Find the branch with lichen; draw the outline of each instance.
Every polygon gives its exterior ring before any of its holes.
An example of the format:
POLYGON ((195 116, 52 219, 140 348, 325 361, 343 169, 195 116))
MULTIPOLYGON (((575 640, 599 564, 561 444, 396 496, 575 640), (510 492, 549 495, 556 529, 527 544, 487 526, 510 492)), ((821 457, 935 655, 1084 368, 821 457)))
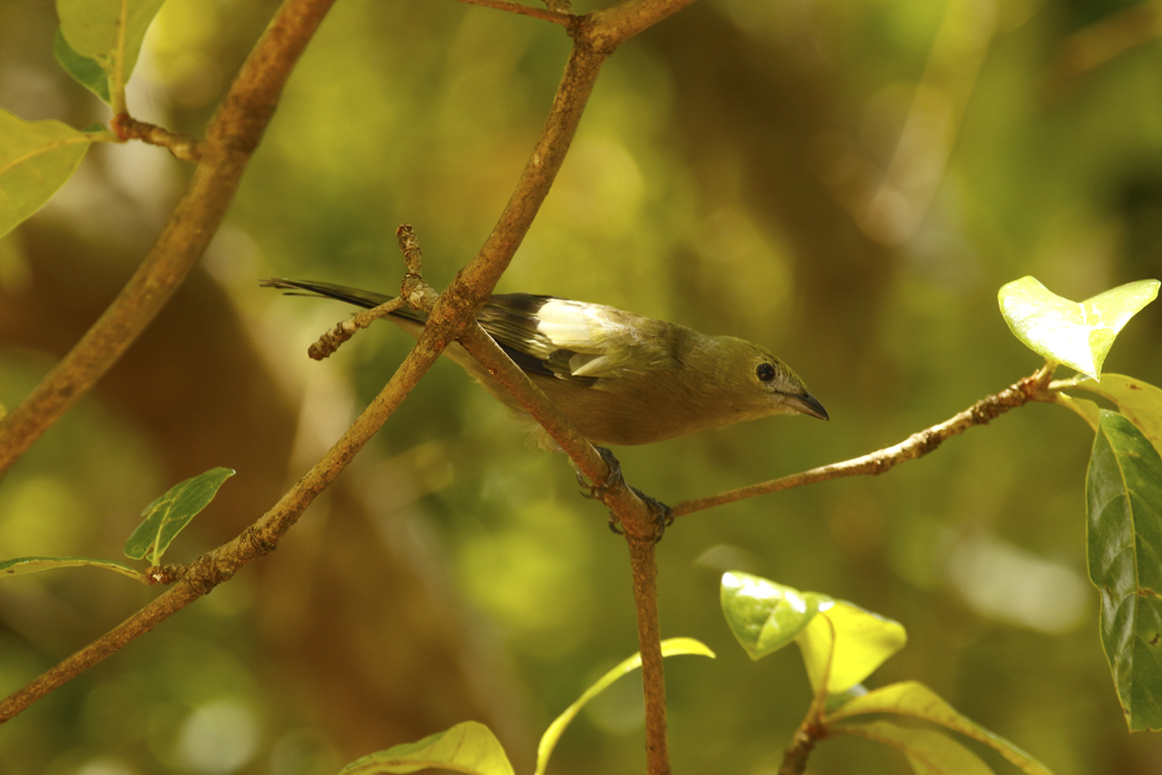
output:
POLYGON ((1032 401, 1057 403, 1056 394, 1048 388, 1054 368, 1044 365, 1033 374, 997 393, 985 397, 968 408, 945 421, 913 434, 902 442, 856 458, 701 498, 682 502, 673 507, 673 513, 677 517, 744 499, 838 478, 861 475, 879 475, 908 460, 917 459, 935 450, 946 440, 975 426, 987 424, 998 416, 1032 401))

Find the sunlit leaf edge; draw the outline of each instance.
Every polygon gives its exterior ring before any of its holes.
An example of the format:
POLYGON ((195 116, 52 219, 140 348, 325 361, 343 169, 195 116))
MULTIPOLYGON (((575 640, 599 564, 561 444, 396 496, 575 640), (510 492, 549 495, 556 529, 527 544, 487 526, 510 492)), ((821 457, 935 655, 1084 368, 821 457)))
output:
POLYGON ((142 572, 118 562, 96 558, 73 556, 57 557, 47 556, 25 556, 0 562, 0 575, 27 575, 61 568, 90 566, 109 570, 148 585, 149 580, 142 572))
POLYGON ((371 775, 375 773, 409 773, 428 768, 434 768, 475 775, 513 775, 514 771, 502 746, 487 726, 476 721, 466 721, 417 741, 398 745, 386 750, 369 754, 344 767, 338 775, 371 775), (429 758, 418 755, 446 742, 448 750, 429 758), (473 757, 476 761, 460 761, 470 745, 483 746, 473 757))
POLYGON ((890 713, 920 719, 943 726, 991 747, 1028 775, 1052 775, 1051 771, 1042 763, 1018 746, 967 718, 927 686, 917 681, 904 681, 876 689, 850 699, 826 717, 826 721, 830 724, 868 713, 890 713))
MULTIPOLYGON (((536 775, 540 775, 544 772, 551 754, 564 731, 587 703, 611 685, 618 679, 641 666, 641 657, 640 652, 623 661, 607 672, 582 693, 583 694, 553 721, 542 736, 538 746, 536 775)), ((696 639, 684 637, 663 640, 661 646, 662 656, 666 657, 685 654, 706 656, 713 659, 717 657, 711 649, 696 639)))

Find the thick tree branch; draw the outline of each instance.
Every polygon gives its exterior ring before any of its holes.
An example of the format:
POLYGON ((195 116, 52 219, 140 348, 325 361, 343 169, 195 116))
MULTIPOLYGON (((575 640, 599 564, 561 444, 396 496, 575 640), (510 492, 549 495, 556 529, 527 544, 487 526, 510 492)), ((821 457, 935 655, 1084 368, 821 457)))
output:
POLYGON ((898 444, 849 460, 812 469, 784 477, 677 504, 673 509, 674 516, 681 516, 735 501, 827 480, 858 475, 879 475, 905 461, 921 457, 933 451, 948 438, 962 433, 970 427, 986 424, 1000 415, 1031 401, 1055 402, 1053 395, 1047 389, 1053 370, 1048 367, 1043 367, 1032 375, 995 394, 988 396, 947 420, 910 436, 898 444))
POLYGON ((201 159, 186 191, 151 251, 115 300, 89 330, 22 403, 0 421, 0 477, 54 423, 101 378, 156 316, 179 286, 216 231, 237 188, 249 156, 257 146, 291 70, 334 0, 286 0, 253 50, 209 126, 206 139, 198 144, 201 159))

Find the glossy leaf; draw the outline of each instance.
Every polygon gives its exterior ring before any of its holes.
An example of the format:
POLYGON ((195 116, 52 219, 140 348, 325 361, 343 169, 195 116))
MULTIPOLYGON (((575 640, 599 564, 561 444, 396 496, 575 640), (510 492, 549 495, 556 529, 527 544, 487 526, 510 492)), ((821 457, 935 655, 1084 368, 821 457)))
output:
POLYGON ((1139 311, 1157 296, 1159 284, 1158 280, 1142 280, 1117 287, 1079 303, 1053 294, 1034 278, 1028 276, 1002 286, 998 295, 1002 313, 1014 334, 1026 345, 1050 361, 1067 365, 1096 379, 1100 378, 1101 367, 1115 338, 1125 324, 1139 311))
MULTIPOLYGON (((125 84, 133 70, 139 55, 145 33, 165 0, 57 0, 56 4, 61 33, 66 43, 76 55, 93 61, 104 71, 108 79, 107 91, 122 92, 125 84)), ((66 66, 66 70, 76 77, 75 72, 66 66)), ((78 78, 88 89, 92 86, 78 78)))
POLYGON ((124 548, 125 555, 133 559, 142 559, 149 555, 152 564, 157 565, 162 555, 173 540, 195 515, 210 503, 225 480, 235 473, 232 469, 218 467, 177 484, 153 502, 142 511, 143 520, 129 538, 124 548))
MULTIPOLYGON (((544 772, 552 752, 564 731, 588 701, 606 689, 618 679, 641 666, 641 658, 639 652, 610 670, 591 686, 551 724, 543 735, 538 746, 536 775, 540 775, 544 772)), ((693 654, 715 658, 715 653, 699 641, 691 638, 672 638, 661 642, 662 657, 685 654, 693 654)))
POLYGON ((720 587, 721 606, 728 625, 738 641, 753 660, 757 660, 787 645, 806 627, 818 611, 820 603, 831 599, 816 593, 804 593, 757 576, 737 571, 730 571, 723 575, 720 587))
POLYGON ((0 110, 0 238, 44 205, 72 175, 88 148, 91 140, 86 134, 55 120, 24 121, 4 110, 0 110))
POLYGON ((916 775, 993 775, 993 771, 975 754, 950 737, 932 730, 899 726, 887 721, 878 721, 869 723, 846 725, 834 729, 833 733, 854 735, 878 742, 901 751, 906 756, 916 775))
POLYGON ((909 681, 889 685, 850 699, 835 711, 828 715, 826 720, 829 724, 863 714, 874 713, 889 713, 909 716, 941 725, 972 738, 993 748, 1027 775, 1052 775, 1046 767, 1027 753, 1004 738, 989 731, 962 715, 929 688, 917 682, 909 681))
POLYGON ((1073 411, 1081 417, 1096 432, 1100 426, 1100 407, 1093 401, 1074 397, 1061 392, 1054 392, 1054 398, 1056 403, 1073 411))
POLYGON ((424 738, 416 742, 403 744, 361 758, 343 768, 338 775, 372 775, 376 773, 410 773, 429 768, 446 770, 473 775, 513 775, 514 771, 501 745, 487 726, 473 721, 458 723, 449 729, 424 738))
POLYGON ((1111 668, 1118 696, 1131 731, 1162 729, 1162 539, 1162 457, 1129 420, 1116 412, 1101 410, 1101 428, 1096 435, 1087 480, 1087 535, 1089 575, 1101 595, 1101 641, 1111 668))
POLYGON ((149 580, 144 574, 135 569, 117 562, 93 558, 69 556, 70 557, 22 557, 0 562, 0 575, 23 575, 61 568, 70 567, 90 566, 107 569, 119 573, 142 583, 148 584, 149 580))
POLYGON ((1105 374, 1098 383, 1089 378, 1077 381, 1077 387, 1096 393, 1113 402, 1122 414, 1128 418, 1151 443, 1162 456, 1162 389, 1138 379, 1119 374, 1105 374))
POLYGON ((71 48, 58 27, 54 40, 53 47, 54 56, 63 69, 77 81, 95 94, 107 104, 111 102, 108 76, 104 70, 95 60, 82 56, 71 48))
POLYGON ((819 603, 819 613, 797 637, 813 690, 818 691, 826 671, 827 677, 826 689, 828 693, 843 692, 858 684, 907 643, 906 631, 898 622, 867 611, 849 602, 836 600, 819 603))

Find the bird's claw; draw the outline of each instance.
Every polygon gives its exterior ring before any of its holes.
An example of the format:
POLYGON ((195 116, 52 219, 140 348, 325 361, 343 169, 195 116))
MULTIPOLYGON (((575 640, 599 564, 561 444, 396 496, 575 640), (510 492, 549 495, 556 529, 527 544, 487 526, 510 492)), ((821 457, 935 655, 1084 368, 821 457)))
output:
POLYGON ((630 488, 650 509, 654 517, 654 521, 657 528, 654 543, 660 542, 666 530, 675 520, 673 509, 664 503, 631 486, 630 488))
MULTIPOLYGON (((660 541, 664 535, 666 528, 673 524, 675 517, 672 509, 660 501, 646 494, 637 488, 627 485, 624 479, 619 461, 609 449, 599 446, 594 446, 609 467, 610 473, 601 485, 594 485, 588 482, 581 472, 577 471, 577 480, 579 485, 584 488, 581 493, 582 497, 593 499, 602 499, 604 495, 620 487, 628 487, 647 505, 654 516, 654 522, 657 528, 654 541, 656 543, 660 541)), ((617 516, 611 510, 608 524, 611 531, 619 535, 624 534, 617 516)))
POLYGON ((578 470, 576 474, 578 483, 581 487, 585 488, 581 493, 582 497, 589 499, 602 499, 604 495, 620 487, 626 486, 619 461, 609 449, 597 445, 595 448, 610 469, 610 473, 601 485, 595 485, 588 482, 582 473, 578 470))

